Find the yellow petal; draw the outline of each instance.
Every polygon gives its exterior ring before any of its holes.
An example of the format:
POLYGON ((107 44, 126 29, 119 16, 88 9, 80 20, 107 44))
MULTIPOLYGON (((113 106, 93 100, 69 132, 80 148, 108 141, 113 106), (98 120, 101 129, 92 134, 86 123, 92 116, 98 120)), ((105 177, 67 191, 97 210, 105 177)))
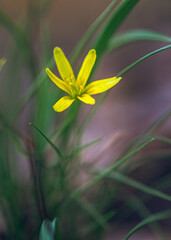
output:
POLYGON ((95 81, 87 85, 85 89, 85 93, 90 94, 88 95, 92 95, 96 94, 101 93, 111 88, 118 83, 121 79, 121 77, 115 77, 111 78, 97 81, 95 81))
POLYGON ((0 61, 0 70, 1 70, 6 62, 6 59, 5 58, 1 58, 0 61))
POLYGON ((73 102, 75 99, 72 99, 68 96, 64 96, 66 97, 63 97, 53 105, 53 109, 57 112, 61 112, 68 108, 73 102))
POLYGON ((65 55, 62 50, 58 47, 55 47, 54 50, 54 56, 58 70, 63 80, 65 81, 67 80, 68 82, 68 79, 72 81, 73 82, 75 82, 75 77, 71 66, 65 55))
POLYGON ((87 104, 94 105, 95 103, 95 99, 91 97, 91 96, 87 94, 84 94, 80 96, 77 96, 78 99, 87 104))
POLYGON ((77 86, 83 85, 82 86, 84 87, 86 84, 91 72, 95 62, 96 58, 96 53, 95 49, 91 49, 93 50, 90 50, 84 60, 78 75, 77 80, 77 86))
POLYGON ((61 89, 69 94, 70 94, 70 91, 68 86, 67 83, 66 83, 58 78, 58 77, 51 72, 49 68, 46 68, 46 72, 52 81, 61 89))

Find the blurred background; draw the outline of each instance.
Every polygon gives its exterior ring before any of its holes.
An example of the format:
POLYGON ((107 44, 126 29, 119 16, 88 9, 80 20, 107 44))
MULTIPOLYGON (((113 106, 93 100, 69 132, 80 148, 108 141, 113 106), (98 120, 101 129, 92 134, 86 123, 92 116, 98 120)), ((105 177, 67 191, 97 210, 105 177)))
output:
MULTIPOLYGON (((60 46, 68 57, 69 57, 73 49, 89 27, 107 6, 112 1, 108 0, 88 0, 84 1, 76 0, 38 0, 34 1, 28 0, 0 0, 0 7, 15 23, 23 27, 29 37, 36 59, 37 68, 33 67, 31 74, 27 69, 18 51, 18 47, 9 33, 4 27, 0 25, 0 58, 5 57, 7 62, 0 74, 0 109, 7 117, 10 111, 15 111, 14 107, 18 101, 24 94, 31 82, 36 77, 43 67, 42 61, 47 62, 52 56, 54 46, 60 46), (43 49, 41 40, 43 35, 49 46, 43 49), (42 59, 42 51, 46 52, 46 59, 42 59), (13 76, 19 82, 15 83, 13 80, 13 76), (21 66, 19 71, 18 66, 21 66)), ((96 163, 100 166, 108 166, 112 157, 118 155, 121 149, 135 138, 143 133, 159 116, 170 108, 171 98, 171 69, 170 65, 171 61, 171 50, 167 50, 152 57, 141 63, 124 76, 121 82, 112 89, 92 120, 89 125, 83 137, 83 144, 101 136, 104 137, 105 145, 103 141, 94 147, 84 153, 84 162, 91 163, 92 160, 97 159, 96 163)), ((139 29, 146 29, 156 31, 165 35, 171 36, 171 0, 154 0, 150 1, 146 0, 141 0, 136 6, 119 29, 118 33, 128 30, 139 29)), ((146 54, 168 44, 167 43, 156 41, 143 41, 131 44, 108 54, 102 60, 93 80, 98 80, 114 76, 130 64, 146 54)), ((162 166, 158 165, 152 166, 147 164, 138 171, 132 170, 132 176, 146 183, 150 182, 152 178, 156 178, 169 172, 171 166, 167 160, 162 166)), ((15 124, 18 129, 22 129, 23 135, 29 136, 30 132, 28 122, 33 121, 33 116, 32 107, 35 101, 32 101, 24 110, 15 124)), ((171 120, 169 119, 160 129, 159 133, 167 137, 171 137, 171 120)), ((54 94, 55 88, 49 80, 50 89, 54 87, 53 97, 49 97, 49 101, 50 113, 55 120, 57 114, 53 112, 52 106, 59 97, 54 94)), ((153 150, 159 149, 162 154, 166 148, 169 152, 169 147, 161 143, 153 143, 153 150)), ((91 106, 84 105, 80 115, 80 123, 84 120, 91 106)), ((147 238, 146 231, 135 239, 147 239, 152 240, 152 237, 147 238)), ((20 163, 22 167, 17 171, 21 174, 28 175, 21 170, 26 167, 26 163, 20 163)), ((160 207, 160 201, 157 201, 149 207, 155 211, 155 206, 160 207)), ((89 48, 87 47, 80 60, 80 64, 84 56, 88 52, 89 48)), ((110 240, 112 232, 105 238, 110 240)), ((122 239, 119 231, 117 240, 122 239)), ((61 120, 59 115, 55 121, 61 120)), ((52 69, 55 73, 56 68, 52 69)), ((148 162, 147 157, 144 161, 148 162)))

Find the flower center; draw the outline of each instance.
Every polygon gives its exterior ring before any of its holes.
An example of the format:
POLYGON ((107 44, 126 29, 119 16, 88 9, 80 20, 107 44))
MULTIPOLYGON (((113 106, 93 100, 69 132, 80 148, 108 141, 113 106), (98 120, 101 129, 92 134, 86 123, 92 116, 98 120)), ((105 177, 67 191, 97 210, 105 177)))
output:
POLYGON ((71 78, 66 78, 66 83, 68 84, 71 94, 72 97, 75 98, 78 96, 81 96, 83 89, 83 85, 76 86, 75 82, 73 82, 74 78, 74 76, 71 76, 71 78))

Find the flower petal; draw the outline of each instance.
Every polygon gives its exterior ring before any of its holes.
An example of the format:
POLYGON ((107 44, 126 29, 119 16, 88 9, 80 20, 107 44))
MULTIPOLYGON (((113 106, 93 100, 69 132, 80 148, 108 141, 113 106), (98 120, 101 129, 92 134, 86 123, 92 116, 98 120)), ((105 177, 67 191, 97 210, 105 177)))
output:
POLYGON ((69 94, 71 94, 68 86, 67 83, 66 83, 58 78, 58 77, 51 72, 49 68, 46 68, 46 72, 51 80, 61 89, 69 94))
POLYGON ((75 99, 70 99, 72 98, 68 96, 64 96, 66 97, 63 97, 53 105, 53 109, 57 112, 61 112, 68 108, 73 102, 75 99))
POLYGON ((71 66, 65 55, 62 50, 58 47, 55 47, 54 50, 54 56, 58 70, 63 80, 66 81, 66 78, 68 82, 68 79, 72 81, 73 82, 75 82, 75 77, 71 66))
POLYGON ((6 59, 5 58, 1 58, 0 61, 0 70, 1 70, 6 62, 6 59))
POLYGON ((78 87, 79 86, 82 85, 84 87, 86 84, 91 72, 95 62, 96 58, 96 53, 95 49, 91 49, 93 50, 90 50, 84 60, 78 75, 76 83, 78 87))
POLYGON ((85 89, 85 93, 90 94, 88 95, 92 95, 96 94, 101 93, 111 88, 118 83, 121 79, 121 77, 115 77, 106 79, 103 80, 95 81, 87 85, 85 89))
POLYGON ((87 94, 84 94, 80 96, 77 96, 78 99, 87 104, 94 105, 95 103, 95 99, 91 97, 91 96, 87 94))

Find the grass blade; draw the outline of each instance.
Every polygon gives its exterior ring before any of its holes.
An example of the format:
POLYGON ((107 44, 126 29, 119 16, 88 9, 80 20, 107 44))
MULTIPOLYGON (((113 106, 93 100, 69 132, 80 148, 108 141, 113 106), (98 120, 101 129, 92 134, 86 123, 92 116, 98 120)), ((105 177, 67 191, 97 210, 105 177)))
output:
POLYGON ((102 214, 90 203, 86 201, 78 200, 77 200, 81 206, 95 221, 97 225, 105 230, 106 230, 106 229, 108 226, 108 224, 106 220, 102 214))
POLYGON ((132 187, 137 189, 138 190, 151 195, 168 201, 171 201, 171 196, 167 195, 168 194, 163 193, 160 191, 147 186, 126 176, 118 172, 114 171, 108 175, 108 177, 115 180, 132 187))
POLYGON ((142 30, 138 29, 140 30, 135 30, 127 32, 122 33, 115 36, 110 40, 107 47, 107 51, 109 52, 133 42, 142 41, 144 40, 157 41, 171 42, 171 37, 165 35, 152 31, 141 29, 142 30))
POLYGON ((100 31, 97 37, 94 42, 93 47, 96 49, 97 53, 99 59, 107 47, 109 41, 118 28, 124 20, 134 7, 139 1, 140 0, 125 0, 121 2, 121 3, 116 9, 112 15, 110 16, 108 20, 104 25, 100 31))
POLYGON ((166 219, 171 218, 171 209, 167 209, 169 210, 163 211, 161 212, 150 216, 145 219, 133 228, 127 235, 125 239, 126 240, 128 240, 133 234, 144 226, 150 223, 157 221, 166 219))
POLYGON ((61 152, 52 142, 39 128, 32 123, 30 121, 29 125, 30 125, 38 131, 43 137, 51 146, 55 151, 60 158, 63 158, 63 156, 61 152))
POLYGON ((96 175, 94 178, 84 185, 76 190, 71 194, 71 198, 73 198, 77 197, 82 193, 94 185, 107 176, 114 170, 123 164, 132 157, 138 152, 146 146, 153 141, 154 141, 154 138, 153 138, 149 140, 148 141, 141 145, 133 151, 121 159, 111 166, 107 168, 102 172, 96 175))
POLYGON ((79 56, 82 52, 84 48, 92 36, 100 25, 108 15, 112 9, 113 9, 115 5, 117 0, 113 0, 102 13, 90 27, 85 34, 78 44, 77 44, 75 49, 73 51, 70 57, 70 62, 74 65, 79 56))
POLYGON ((124 75, 138 64, 148 58, 158 53, 166 50, 171 48, 171 44, 166 46, 156 50, 144 56, 133 63, 120 72, 117 76, 119 77, 124 75))

